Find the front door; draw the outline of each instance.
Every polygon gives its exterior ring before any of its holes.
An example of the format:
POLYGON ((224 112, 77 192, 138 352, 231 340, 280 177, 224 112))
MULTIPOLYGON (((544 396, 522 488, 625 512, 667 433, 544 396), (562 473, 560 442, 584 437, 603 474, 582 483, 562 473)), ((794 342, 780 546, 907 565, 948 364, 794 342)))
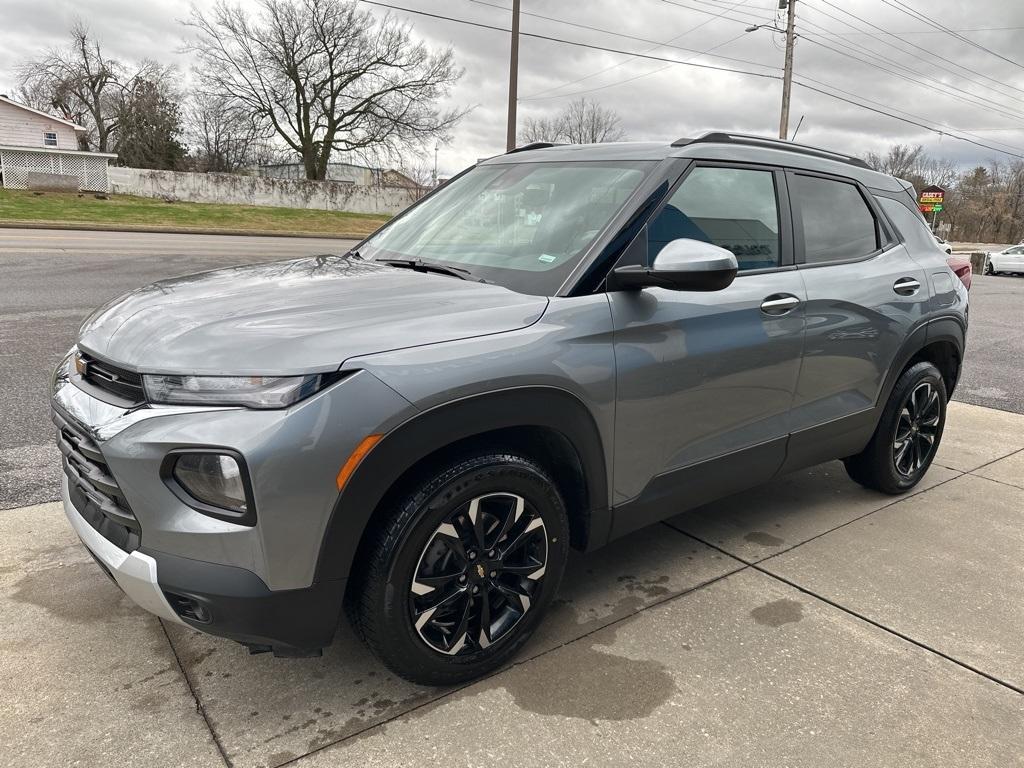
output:
POLYGON ((702 293, 655 288, 610 293, 617 374, 617 404, 613 474, 616 510, 615 535, 702 501, 770 478, 784 461, 790 409, 798 377, 803 343, 805 294, 799 273, 790 265, 789 213, 782 172, 767 168, 718 164, 694 166, 646 229, 648 264, 668 241, 679 238, 699 239, 729 249, 736 255, 741 270, 731 286, 721 291, 702 293), (737 475, 730 469, 737 458, 744 471, 737 475))

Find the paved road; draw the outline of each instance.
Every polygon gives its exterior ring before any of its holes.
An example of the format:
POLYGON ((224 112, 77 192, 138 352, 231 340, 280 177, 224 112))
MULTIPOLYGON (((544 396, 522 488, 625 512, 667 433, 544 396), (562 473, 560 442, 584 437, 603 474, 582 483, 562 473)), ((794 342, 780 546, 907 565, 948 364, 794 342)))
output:
MULTIPOLYGON (((72 342, 81 320, 95 307, 128 290, 159 279, 218 267, 344 250, 352 242, 333 239, 282 238, 0 229, 0 412, 4 417, 4 429, 0 431, 0 509, 53 499, 59 476, 59 464, 52 442, 46 402, 48 375, 72 342)), ((1024 278, 976 276, 973 283, 970 346, 963 379, 955 397, 966 402, 1024 413, 1024 387, 1019 379, 1024 360, 1024 278)))
POLYGON ((1024 277, 974 275, 972 285, 968 345, 962 378, 955 395, 956 400, 1024 414, 1024 303, 1024 277))
POLYGON ((59 463, 52 441, 47 406, 48 375, 74 340, 79 324, 94 308, 127 291, 156 280, 221 267, 343 251, 353 242, 333 239, 0 229, 0 413, 4 424, 0 434, 0 509, 53 499, 59 478, 59 463))

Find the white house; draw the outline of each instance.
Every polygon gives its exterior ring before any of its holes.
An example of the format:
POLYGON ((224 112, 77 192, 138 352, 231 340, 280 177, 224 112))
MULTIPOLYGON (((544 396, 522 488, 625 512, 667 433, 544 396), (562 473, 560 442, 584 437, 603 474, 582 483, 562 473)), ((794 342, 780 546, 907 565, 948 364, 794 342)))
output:
POLYGON ((4 188, 21 189, 33 188, 108 191, 109 183, 107 168, 110 160, 116 158, 116 154, 83 151, 79 149, 78 134, 86 132, 84 127, 16 102, 4 95, 0 95, 0 179, 4 188))

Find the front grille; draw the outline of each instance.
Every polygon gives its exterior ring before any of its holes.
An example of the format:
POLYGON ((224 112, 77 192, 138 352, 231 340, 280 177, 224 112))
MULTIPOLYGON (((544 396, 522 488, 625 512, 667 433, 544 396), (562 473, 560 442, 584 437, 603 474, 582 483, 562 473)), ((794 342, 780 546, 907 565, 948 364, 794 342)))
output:
POLYGON ((145 398, 142 378, 139 374, 90 356, 84 353, 80 353, 80 371, 83 379, 90 384, 113 395, 136 404, 144 402, 145 398))
POLYGON ((132 551, 140 546, 140 527, 98 447, 82 426, 67 415, 54 409, 52 413, 53 420, 57 427, 57 445, 63 457, 63 467, 69 481, 69 493, 72 503, 85 520, 104 537, 123 550, 132 551))

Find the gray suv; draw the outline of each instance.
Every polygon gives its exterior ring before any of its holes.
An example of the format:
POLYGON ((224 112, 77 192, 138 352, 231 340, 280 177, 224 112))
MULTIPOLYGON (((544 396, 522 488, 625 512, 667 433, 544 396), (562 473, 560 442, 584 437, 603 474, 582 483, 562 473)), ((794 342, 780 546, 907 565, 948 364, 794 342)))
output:
POLYGON ((317 654, 331 642, 344 606, 359 634, 393 671, 413 681, 443 685, 473 678, 509 660, 529 638, 557 590, 570 549, 590 551, 641 527, 805 466, 842 458, 853 480, 886 493, 902 493, 919 482, 935 455, 964 352, 968 296, 919 215, 911 186, 830 151, 744 135, 712 133, 688 141, 573 146, 532 145, 480 163, 444 185, 347 253, 207 272, 141 287, 95 311, 54 376, 52 404, 65 471, 63 503, 70 522, 99 565, 137 604, 163 618, 284 656, 317 654))

